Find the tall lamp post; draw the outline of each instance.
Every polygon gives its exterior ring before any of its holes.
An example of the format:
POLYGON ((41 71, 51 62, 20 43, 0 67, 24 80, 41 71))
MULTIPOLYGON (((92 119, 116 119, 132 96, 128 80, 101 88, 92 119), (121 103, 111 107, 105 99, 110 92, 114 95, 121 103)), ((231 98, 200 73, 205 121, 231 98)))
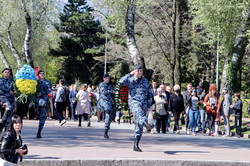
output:
POLYGON ((219 88, 219 38, 220 34, 218 32, 217 41, 217 54, 216 69, 216 84, 218 90, 219 88))
POLYGON ((105 37, 106 35, 105 40, 105 60, 104 64, 105 62, 104 67, 104 74, 108 73, 107 72, 107 46, 108 48, 107 43, 107 35, 108 37, 107 30, 107 25, 106 23, 105 30, 105 37))

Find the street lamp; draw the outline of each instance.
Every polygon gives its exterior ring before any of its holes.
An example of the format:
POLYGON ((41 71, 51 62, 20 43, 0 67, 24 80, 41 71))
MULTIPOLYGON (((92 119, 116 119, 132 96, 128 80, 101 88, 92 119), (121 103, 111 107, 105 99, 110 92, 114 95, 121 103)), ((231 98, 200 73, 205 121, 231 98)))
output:
POLYGON ((105 40, 105 60, 104 64, 105 62, 104 67, 104 74, 108 73, 107 72, 107 46, 108 48, 107 43, 107 35, 108 37, 107 30, 107 25, 106 23, 105 30, 105 37, 106 35, 105 40))
POLYGON ((218 32, 217 41, 217 55, 216 70, 216 85, 219 90, 219 38, 220 34, 218 32))

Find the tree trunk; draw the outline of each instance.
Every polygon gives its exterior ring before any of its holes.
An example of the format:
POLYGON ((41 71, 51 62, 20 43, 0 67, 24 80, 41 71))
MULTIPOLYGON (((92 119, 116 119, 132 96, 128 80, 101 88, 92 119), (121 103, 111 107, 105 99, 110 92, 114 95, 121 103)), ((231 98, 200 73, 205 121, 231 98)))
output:
POLYGON ((128 4, 128 8, 127 10, 125 22, 126 26, 127 44, 128 49, 134 64, 135 65, 139 65, 140 58, 139 57, 139 53, 135 38, 134 34, 135 34, 134 30, 135 22, 135 16, 136 4, 136 0, 129 0, 128 4))
POLYGON ((228 57, 227 57, 224 62, 223 66, 221 79, 220 90, 223 90, 221 89, 227 87, 228 88, 227 78, 227 74, 228 62, 228 57))
POLYGON ((1 46, 0 49, 0 59, 1 59, 3 63, 6 68, 10 68, 10 66, 3 52, 1 46))
POLYGON ((7 32, 8 36, 9 48, 11 51, 13 55, 16 59, 18 68, 20 68, 22 63, 21 58, 18 53, 12 41, 10 30, 10 28, 12 24, 10 21, 7 32))
POLYGON ((20 68, 22 63, 21 58, 18 53, 13 43, 10 31, 10 28, 12 24, 10 21, 7 32, 8 40, 8 41, 6 40, 2 37, 0 37, 0 41, 1 41, 9 48, 13 55, 16 59, 18 69, 19 68, 19 66, 20 68))
POLYGON ((245 53, 246 46, 248 45, 248 39, 245 34, 247 30, 250 30, 250 8, 247 8, 243 13, 243 17, 246 17, 246 19, 243 19, 244 21, 240 27, 237 35, 235 39, 235 40, 232 52, 231 66, 230 81, 231 88, 233 92, 240 92, 241 90, 241 67, 242 59, 245 53))
POLYGON ((34 68, 34 65, 32 55, 30 49, 30 43, 32 32, 32 25, 31 18, 29 14, 26 9, 26 4, 25 0, 22 0, 23 9, 25 16, 25 18, 27 26, 25 38, 24 43, 24 53, 28 64, 33 68, 34 68))
POLYGON ((181 18, 180 11, 180 0, 175 0, 175 5, 174 3, 175 7, 174 6, 175 10, 175 18, 176 16, 175 23, 175 46, 174 44, 175 50, 175 61, 174 76, 174 80, 175 84, 177 84, 181 86, 180 75, 181 66, 180 61, 180 39, 181 27, 181 23, 180 16, 181 18))

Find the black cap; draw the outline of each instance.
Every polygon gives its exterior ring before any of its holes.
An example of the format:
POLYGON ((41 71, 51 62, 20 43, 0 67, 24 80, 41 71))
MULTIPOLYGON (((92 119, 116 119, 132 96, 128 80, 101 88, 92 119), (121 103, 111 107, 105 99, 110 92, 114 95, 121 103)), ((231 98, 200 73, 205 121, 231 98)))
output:
POLYGON ((45 73, 44 72, 43 70, 39 70, 38 72, 38 76, 41 72, 45 73))
POLYGON ((134 70, 142 69, 143 68, 139 65, 136 65, 134 68, 134 70))
POLYGON ((108 75, 107 73, 103 75, 103 78, 111 77, 109 75, 109 73, 108 75))
POLYGON ((5 70, 9 70, 10 72, 10 69, 9 68, 5 68, 2 70, 2 74, 5 70))

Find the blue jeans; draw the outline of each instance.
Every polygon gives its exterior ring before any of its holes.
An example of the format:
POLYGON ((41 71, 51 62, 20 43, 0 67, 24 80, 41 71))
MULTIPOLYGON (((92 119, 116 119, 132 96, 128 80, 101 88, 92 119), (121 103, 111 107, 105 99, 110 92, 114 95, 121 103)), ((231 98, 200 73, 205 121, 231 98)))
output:
POLYGON ((206 120, 205 122, 206 111, 203 109, 199 110, 200 113, 199 113, 197 121, 198 127, 198 128, 202 130, 206 130, 206 120))
POLYGON ((197 125, 197 121, 199 114, 199 110, 194 110, 190 109, 189 112, 189 120, 188 129, 191 129, 194 133, 197 125))
POLYGON ((72 101, 71 104, 71 120, 75 120, 76 119, 75 115, 76 117, 75 112, 77 102, 73 103, 72 101))

